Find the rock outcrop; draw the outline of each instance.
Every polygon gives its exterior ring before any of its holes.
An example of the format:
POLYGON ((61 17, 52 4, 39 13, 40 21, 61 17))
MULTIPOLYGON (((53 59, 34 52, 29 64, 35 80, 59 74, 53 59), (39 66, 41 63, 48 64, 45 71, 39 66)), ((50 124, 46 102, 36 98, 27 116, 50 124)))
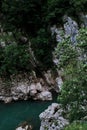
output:
POLYGON ((52 105, 51 105, 43 112, 39 115, 41 122, 40 130, 60 130, 64 127, 69 124, 68 120, 63 117, 62 114, 63 110, 61 109, 61 105, 60 105, 56 103, 52 103, 52 105))
POLYGON ((20 76, 17 76, 16 80, 15 77, 12 77, 10 83, 8 84, 4 82, 5 86, 4 86, 2 81, 1 80, 0 78, 0 100, 5 102, 6 103, 10 103, 13 99, 13 101, 22 100, 27 100, 31 99, 36 100, 41 100, 43 101, 48 100, 52 100, 52 92, 51 94, 50 90, 53 89, 57 92, 59 91, 60 83, 60 81, 57 81, 56 76, 55 79, 50 70, 48 71, 46 72, 48 73, 44 73, 45 80, 44 82, 44 79, 35 77, 36 76, 29 76, 28 78, 24 77, 24 78, 20 76), (11 86, 8 86, 9 85, 11 86))
POLYGON ((17 130, 32 130, 32 126, 30 125, 25 121, 26 122, 23 122, 20 126, 15 129, 17 130))
MULTIPOLYGON (((70 17, 66 15, 65 14, 63 18, 63 22, 64 24, 62 28, 62 26, 60 27, 56 27, 58 26, 54 25, 50 28, 51 30, 52 38, 55 34, 56 38, 57 43, 58 42, 62 42, 64 38, 69 36, 72 43, 75 44, 76 42, 76 36, 78 35, 79 31, 79 27, 77 22, 70 17)), ((81 13, 80 12, 79 17, 81 23, 80 27, 84 28, 87 27, 87 14, 81 13)))
POLYGON ((11 91, 9 95, 5 95, 4 93, 3 97, 1 94, 0 99, 0 100, 5 101, 3 102, 7 103, 11 102, 13 99, 14 101, 21 100, 26 100, 32 98, 30 99, 37 100, 43 100, 41 101, 48 100, 52 100, 52 96, 51 92, 47 89, 45 90, 39 82, 37 84, 33 83, 29 86, 27 85, 29 84, 26 84, 22 82, 23 83, 19 83, 19 85, 11 88, 11 91), (40 88, 37 87, 38 84, 40 88))
MULTIPOLYGON (((76 37, 78 34, 78 25, 76 21, 75 21, 71 18, 66 15, 63 17, 64 25, 63 24, 64 27, 63 28, 61 27, 58 28, 56 25, 53 25, 53 27, 51 27, 51 31, 52 37, 55 33, 56 37, 56 41, 58 42, 62 42, 63 41, 65 37, 70 37, 71 42, 74 44, 76 43, 76 37), (63 29, 64 28, 64 30, 63 29)), ((87 20, 83 20, 84 22, 87 20)), ((87 17, 85 16, 84 16, 85 18, 87 17)))

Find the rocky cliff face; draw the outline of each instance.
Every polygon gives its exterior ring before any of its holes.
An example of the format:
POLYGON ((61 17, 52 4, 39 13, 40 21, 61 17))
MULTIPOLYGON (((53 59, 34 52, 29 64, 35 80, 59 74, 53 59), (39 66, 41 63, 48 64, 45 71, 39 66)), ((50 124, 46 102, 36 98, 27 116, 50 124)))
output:
POLYGON ((64 117, 62 115, 63 110, 61 109, 61 105, 60 105, 56 103, 52 103, 52 105, 51 105, 43 112, 39 115, 41 121, 41 125, 40 130, 62 130, 60 129, 65 128, 63 127, 69 124, 69 123, 67 119, 64 119, 64 117))
POLYGON ((50 90, 53 89, 57 92, 59 92, 59 89, 61 85, 62 81, 62 79, 59 79, 59 77, 56 77, 52 76, 52 74, 50 70, 46 73, 44 73, 45 80, 42 78, 37 78, 35 74, 35 71, 33 75, 30 76, 26 75, 28 76, 17 75, 17 77, 13 76, 9 82, 10 83, 5 83, 4 81, 0 80, 1 81, 0 86, 0 100, 6 102, 4 103, 8 103, 12 101, 13 99, 14 101, 21 100, 27 100, 31 99, 36 100, 43 100, 41 101, 48 100, 52 100, 52 92, 51 94, 50 90), (61 82, 59 81, 61 80, 61 82))
MULTIPOLYGON (((78 23, 70 17, 66 15, 64 15, 63 18, 63 23, 64 23, 62 28, 62 26, 60 27, 56 27, 58 26, 54 25, 51 27, 51 31, 52 37, 55 33, 56 37, 56 41, 59 42, 63 42, 61 41, 65 38, 63 37, 70 37, 70 39, 73 44, 76 43, 76 36, 78 35, 79 29, 78 23)), ((87 27, 87 15, 85 15, 82 13, 78 15, 80 15, 79 18, 80 16, 80 20, 81 22, 80 27, 85 27, 83 28, 87 27)))
MULTIPOLYGON (((54 34, 56 36, 56 40, 59 44, 59 42, 63 42, 66 38, 70 38, 73 48, 77 43, 77 36, 79 36, 79 29, 82 28, 87 28, 87 15, 84 15, 82 12, 80 15, 79 13, 80 21, 80 25, 78 25, 78 23, 70 17, 65 15, 63 18, 63 23, 64 21, 63 27, 61 26, 62 27, 58 27, 55 25, 54 24, 51 28, 51 32, 53 38, 54 34)), ((54 53, 53 51, 53 63, 54 61, 55 65, 58 65, 59 61, 55 54, 54 53)), ((82 58, 80 55, 80 60, 82 58)), ((56 46, 55 49, 56 51, 56 46)))

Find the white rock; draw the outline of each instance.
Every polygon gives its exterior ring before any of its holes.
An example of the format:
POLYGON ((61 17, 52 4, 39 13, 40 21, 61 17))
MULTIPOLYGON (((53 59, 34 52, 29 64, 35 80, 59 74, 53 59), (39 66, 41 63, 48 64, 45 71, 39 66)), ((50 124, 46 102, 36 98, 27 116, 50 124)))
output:
POLYGON ((51 92, 47 91, 44 91, 39 94, 38 95, 38 99, 43 100, 43 101, 46 100, 52 100, 52 96, 51 92))
POLYGON ((25 94, 29 93, 27 91, 27 86, 24 84, 19 84, 17 88, 18 91, 23 93, 25 94))
POLYGON ((30 92, 30 96, 35 96, 36 92, 37 94, 36 88, 35 90, 31 90, 30 92))
POLYGON ((18 100, 18 96, 14 96, 12 97, 14 101, 17 101, 18 100))
POLYGON ((44 74, 45 77, 48 84, 51 84, 52 74, 51 76, 51 71, 49 70, 48 69, 47 73, 44 74))
POLYGON ((63 110, 61 110, 61 105, 60 105, 56 103, 52 103, 52 105, 51 105, 43 112, 39 115, 41 121, 41 125, 40 130, 45 130, 47 127, 47 130, 60 130, 65 126, 69 124, 68 120, 64 119, 62 115, 63 110))
POLYGON ((57 58, 53 58, 53 61, 55 65, 58 65, 59 61, 57 58))
POLYGON ((55 81, 56 81, 56 85, 59 90, 60 92, 63 84, 63 81, 61 77, 57 77, 55 81))
POLYGON ((15 129, 18 130, 26 130, 21 127, 19 127, 15 129))
POLYGON ((31 92, 31 90, 34 90, 36 89, 36 86, 33 82, 29 87, 31 92))
POLYGON ((72 43, 76 43, 76 37, 78 34, 78 23, 77 25, 76 21, 72 20, 70 17, 66 16, 63 17, 66 17, 66 21, 68 21, 64 24, 65 36, 66 37, 70 36, 71 41, 72 43))
POLYGON ((43 91, 42 85, 38 82, 37 84, 36 82, 36 89, 39 91, 43 91))
POLYGON ((18 130, 32 130, 32 126, 27 124, 24 126, 23 127, 23 123, 22 125, 15 129, 18 130))
POLYGON ((27 124, 25 127, 25 130, 29 130, 27 129, 29 128, 27 124))
POLYGON ((0 100, 3 100, 4 98, 4 96, 0 96, 0 100))
POLYGON ((28 125, 24 128, 20 127, 16 128, 16 130, 28 130, 28 125))
POLYGON ((29 84, 23 83, 19 83, 17 88, 16 86, 12 91, 12 92, 14 96, 15 92, 17 93, 21 93, 28 94, 30 90, 30 86, 27 85, 29 84))
POLYGON ((2 100, 6 103, 10 103, 12 101, 12 97, 6 97, 2 100))
POLYGON ((27 92, 28 94, 30 90, 30 86, 27 86, 27 92))
POLYGON ((2 47, 5 47, 6 45, 4 41, 3 41, 0 43, 2 47))

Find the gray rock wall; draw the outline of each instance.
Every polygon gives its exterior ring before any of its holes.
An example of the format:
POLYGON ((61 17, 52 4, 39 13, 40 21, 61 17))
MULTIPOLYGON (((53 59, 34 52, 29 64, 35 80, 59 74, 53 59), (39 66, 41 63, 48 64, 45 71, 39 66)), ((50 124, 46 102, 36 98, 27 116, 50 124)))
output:
POLYGON ((52 105, 51 105, 43 112, 39 115, 41 122, 40 130, 60 130, 65 127, 65 126, 69 124, 68 120, 63 117, 62 114, 63 110, 61 109, 61 105, 60 105, 56 103, 52 103, 52 105))

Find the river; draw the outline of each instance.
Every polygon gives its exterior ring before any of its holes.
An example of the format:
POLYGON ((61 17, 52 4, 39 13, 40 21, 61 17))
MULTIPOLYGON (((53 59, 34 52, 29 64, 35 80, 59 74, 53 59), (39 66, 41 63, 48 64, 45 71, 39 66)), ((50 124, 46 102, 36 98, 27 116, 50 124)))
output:
POLYGON ((0 103, 0 130, 15 130, 16 127, 21 123, 25 121, 27 121, 33 126, 33 130, 39 130, 40 125, 39 114, 45 110, 52 102, 56 102, 56 98, 54 97, 53 101, 43 101, 45 102, 39 101, 31 101, 33 100, 27 101, 23 101, 13 102, 9 104, 0 103))

